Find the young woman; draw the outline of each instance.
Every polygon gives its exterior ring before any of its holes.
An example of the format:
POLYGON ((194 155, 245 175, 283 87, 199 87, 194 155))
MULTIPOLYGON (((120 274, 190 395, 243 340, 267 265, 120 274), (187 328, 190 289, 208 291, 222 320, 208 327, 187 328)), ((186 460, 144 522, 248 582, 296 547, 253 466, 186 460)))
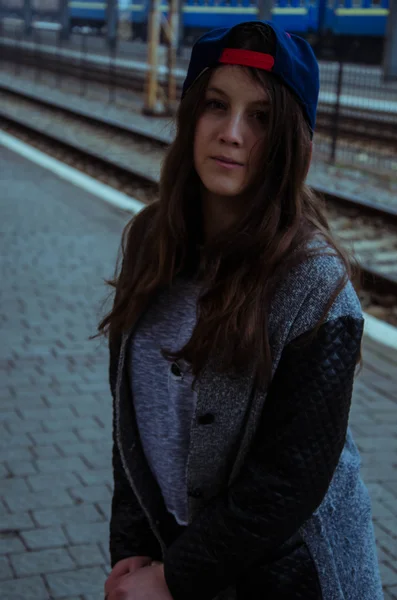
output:
POLYGON ((348 424, 353 382, 360 355, 363 320, 347 259, 331 235, 319 200, 304 184, 310 161, 319 85, 317 61, 306 41, 258 21, 206 33, 194 46, 177 118, 177 134, 163 164, 159 200, 134 217, 124 231, 122 268, 112 283, 116 290, 113 308, 99 326, 100 333, 109 332, 111 388, 114 400, 114 490, 110 531, 111 573, 105 586, 107 600, 191 600, 230 599, 249 600, 380 600, 382 596, 369 496, 359 474, 360 458, 348 424))

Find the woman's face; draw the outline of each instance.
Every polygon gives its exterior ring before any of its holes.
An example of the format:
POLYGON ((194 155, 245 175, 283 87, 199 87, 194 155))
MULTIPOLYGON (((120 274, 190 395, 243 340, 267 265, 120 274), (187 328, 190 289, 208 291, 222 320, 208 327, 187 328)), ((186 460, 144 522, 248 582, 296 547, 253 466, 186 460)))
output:
POLYGON ((194 165, 204 187, 211 196, 234 197, 242 193, 251 180, 252 174, 259 162, 258 160, 269 117, 270 105, 268 95, 261 85, 255 82, 243 67, 232 65, 225 65, 215 70, 209 81, 205 95, 203 111, 196 125, 194 144, 194 165))

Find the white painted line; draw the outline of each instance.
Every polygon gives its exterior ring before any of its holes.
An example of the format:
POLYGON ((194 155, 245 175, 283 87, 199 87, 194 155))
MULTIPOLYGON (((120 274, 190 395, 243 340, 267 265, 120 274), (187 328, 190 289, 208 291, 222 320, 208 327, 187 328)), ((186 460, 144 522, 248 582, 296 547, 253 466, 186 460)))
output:
POLYGON ((1 19, 2 23, 8 25, 6 24, 13 25, 20 25, 24 24, 24 19, 20 18, 12 17, 3 17, 5 18, 1 19))
MULTIPOLYGON (((395 114, 397 111, 397 102, 390 100, 382 99, 374 99, 366 97, 360 97, 341 94, 339 99, 340 105, 344 107, 360 109, 368 111, 391 113, 395 114)), ((330 104, 334 105, 337 100, 337 94, 333 92, 326 92, 320 91, 319 96, 319 103, 330 104)))
POLYGON ((372 316, 366 313, 364 313, 365 324, 364 329, 366 336, 381 344, 389 347, 392 349, 397 350, 397 328, 390 324, 372 316))
POLYGON ((40 166, 49 170, 60 177, 113 205, 121 209, 137 213, 145 206, 142 202, 118 191, 77 170, 23 142, 17 138, 1 131, 0 132, 0 144, 17 153, 40 166))
MULTIPOLYGON (((28 159, 42 167, 47 169, 62 178, 113 205, 121 209, 136 213, 144 208, 144 204, 139 201, 124 194, 67 165, 58 160, 53 158, 16 138, 10 135, 0 131, 0 144, 28 159)), ((397 328, 364 312, 365 324, 365 334, 372 339, 397 351, 397 328)))
POLYGON ((59 31, 62 27, 60 23, 54 22, 36 21, 32 23, 32 27, 39 29, 46 30, 59 31))

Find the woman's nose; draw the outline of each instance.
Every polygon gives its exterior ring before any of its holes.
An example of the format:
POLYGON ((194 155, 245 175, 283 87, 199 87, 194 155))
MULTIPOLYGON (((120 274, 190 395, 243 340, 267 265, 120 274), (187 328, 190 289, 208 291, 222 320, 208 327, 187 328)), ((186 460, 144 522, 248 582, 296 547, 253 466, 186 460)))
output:
POLYGON ((243 140, 243 126, 242 117, 237 114, 235 115, 230 115, 223 121, 221 130, 220 135, 221 140, 226 143, 231 144, 237 145, 241 145, 243 140))

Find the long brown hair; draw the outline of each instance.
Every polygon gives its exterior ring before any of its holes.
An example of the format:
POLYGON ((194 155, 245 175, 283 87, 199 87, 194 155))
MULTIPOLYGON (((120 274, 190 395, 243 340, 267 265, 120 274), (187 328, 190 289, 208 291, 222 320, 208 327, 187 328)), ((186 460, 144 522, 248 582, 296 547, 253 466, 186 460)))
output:
MULTIPOLYGON (((316 331, 325 319, 331 305, 352 274, 348 257, 331 236, 322 201, 304 184, 311 157, 311 134, 299 103, 290 90, 273 76, 259 70, 249 68, 251 75, 266 88, 272 108, 262 153, 262 168, 257 169, 255 180, 250 183, 246 215, 233 228, 204 243, 201 223, 200 182, 193 163, 193 144, 196 123, 201 114, 206 87, 212 73, 212 68, 201 75, 180 103, 176 121, 176 136, 166 155, 161 172, 159 199, 132 218, 123 231, 121 249, 114 278, 106 282, 116 290, 113 308, 98 325, 98 332, 117 336, 134 324, 150 302, 161 289, 171 285, 177 276, 195 277, 203 286, 198 302, 198 319, 190 340, 178 352, 162 351, 171 360, 182 358, 190 363, 196 379, 210 357, 216 359, 217 368, 222 371, 253 368, 259 384, 266 386, 271 375, 272 358, 268 332, 268 317, 270 306, 277 284, 292 267, 316 254, 330 253, 340 258, 346 270, 337 285, 316 331), (317 236, 325 243, 318 246, 308 244, 317 236)), ((274 41, 272 29, 252 24, 235 27, 228 41, 227 46, 274 53, 274 41)))

